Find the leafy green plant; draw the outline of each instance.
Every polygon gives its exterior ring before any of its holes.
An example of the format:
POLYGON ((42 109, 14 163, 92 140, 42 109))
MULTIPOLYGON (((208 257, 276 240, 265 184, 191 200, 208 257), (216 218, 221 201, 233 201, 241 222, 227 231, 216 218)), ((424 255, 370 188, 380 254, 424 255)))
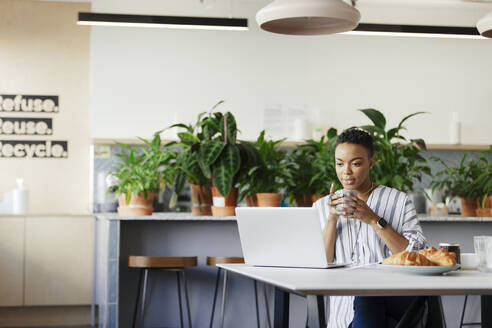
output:
POLYGON ((289 163, 287 155, 287 150, 278 147, 285 139, 278 140, 269 140, 265 139, 265 131, 263 130, 253 145, 257 151, 259 155, 256 165, 251 166, 247 173, 242 176, 240 180, 240 199, 246 195, 253 195, 257 193, 278 193, 286 184, 288 179, 290 178, 289 163))
POLYGON ((481 198, 482 207, 485 207, 485 202, 488 195, 492 194, 492 165, 484 154, 492 154, 492 145, 487 151, 479 152, 478 158, 470 158, 468 153, 464 153, 458 166, 450 166, 448 162, 432 156, 432 160, 439 162, 445 167, 434 175, 436 179, 430 184, 433 190, 438 189, 444 192, 446 196, 455 196, 476 199, 481 198))
MULTIPOLYGON (((170 148, 166 147, 162 148, 160 135, 161 131, 154 133, 152 141, 139 138, 144 144, 144 146, 132 146, 121 143, 117 143, 121 148, 121 152, 116 155, 119 161, 114 171, 109 173, 116 178, 116 183, 109 187, 108 191, 115 192, 117 197, 120 194, 125 194, 127 204, 130 200, 132 194, 138 195, 141 191, 146 199, 149 192, 157 192, 165 189, 173 184, 175 171, 172 164, 175 159, 176 155, 170 148)), ((170 204, 171 208, 174 205, 170 204)))
MULTIPOLYGON (((177 173, 175 177, 175 184, 178 188, 178 193, 181 192, 185 181, 187 181, 192 184, 208 187, 211 185, 211 181, 210 177, 204 175, 198 157, 200 146, 206 141, 212 138, 209 128, 205 123, 210 118, 205 115, 218 115, 221 113, 208 114, 207 112, 203 112, 198 115, 197 123, 186 125, 181 123, 172 125, 169 128, 182 128, 186 130, 177 134, 180 141, 173 143, 178 152, 176 163, 177 173)), ((222 103, 224 101, 219 101, 213 108, 213 109, 222 103)))
POLYGON ((362 109, 361 111, 372 121, 373 125, 365 125, 358 127, 371 134, 374 140, 375 161, 375 165, 371 172, 371 178, 377 184, 389 186, 406 192, 412 191, 414 182, 422 180, 422 174, 432 174, 425 158, 421 156, 420 152, 426 149, 426 145, 423 139, 412 139, 408 140, 401 134, 402 130, 406 130, 403 124, 410 118, 426 112, 417 112, 404 117, 396 127, 386 129, 386 118, 381 112, 375 109, 362 109))
POLYGON ((227 196, 232 187, 236 185, 240 176, 244 176, 249 168, 255 165, 259 159, 257 151, 250 143, 237 140, 238 129, 235 118, 232 113, 212 112, 224 102, 220 100, 209 112, 200 113, 196 125, 176 124, 170 127, 176 127, 185 128, 184 132, 177 133, 181 141, 176 145, 182 150, 177 157, 178 175, 176 179, 181 179, 182 175, 192 183, 207 186, 211 183, 216 186, 222 195, 227 196))
POLYGON ((331 128, 326 136, 322 136, 319 141, 308 139, 305 144, 299 145, 289 154, 289 172, 290 176, 287 182, 287 198, 291 204, 295 200, 299 200, 306 195, 320 195, 329 193, 332 181, 337 183, 336 174, 334 170, 334 158, 333 151, 337 133, 336 129, 331 128))
MULTIPOLYGON (((305 195, 310 195, 314 194, 313 190, 314 190, 310 183, 316 173, 315 165, 316 153, 314 153, 312 148, 305 147, 302 145, 296 147, 289 155, 289 164, 288 168, 289 172, 289 178, 287 179, 286 192, 288 201, 292 204, 295 200, 299 200, 305 195)), ((312 141, 308 139, 308 143, 312 141)))
POLYGON ((308 149, 308 151, 314 155, 313 168, 314 175, 309 182, 309 187, 312 191, 312 194, 319 195, 328 195, 330 192, 331 184, 335 184, 335 190, 341 189, 343 188, 337 177, 335 162, 335 146, 338 134, 337 130, 335 128, 331 128, 327 131, 326 138, 323 135, 319 141, 307 140, 307 144, 300 147, 308 149))
POLYGON ((237 135, 238 131, 235 118, 232 113, 226 112, 225 114, 217 113, 213 116, 209 117, 206 124, 210 132, 214 133, 212 139, 205 142, 200 148, 198 157, 201 164, 201 169, 205 176, 210 176, 214 185, 215 185, 222 196, 226 197, 232 188, 238 184, 239 177, 244 176, 246 170, 256 165, 260 159, 258 152, 250 143, 237 141, 237 135))

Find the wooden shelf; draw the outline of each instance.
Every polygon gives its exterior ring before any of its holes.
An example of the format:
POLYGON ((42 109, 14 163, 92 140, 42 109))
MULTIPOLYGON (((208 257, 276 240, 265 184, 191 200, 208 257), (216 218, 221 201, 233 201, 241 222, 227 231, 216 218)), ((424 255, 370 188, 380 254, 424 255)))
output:
MULTIPOLYGON (((462 151, 478 151, 485 150, 489 149, 489 145, 471 144, 427 144, 427 149, 430 150, 462 151)), ((141 145, 144 143, 137 138, 131 139, 122 139, 114 138, 116 139, 102 138, 96 138, 92 140, 92 145, 113 145, 117 142, 133 145, 141 145)), ((305 142, 299 141, 286 141, 281 144, 281 146, 286 147, 293 147, 305 144, 305 142)), ((173 141, 168 139, 169 140, 162 140, 163 145, 173 141)))
POLYGON ((428 150, 439 150, 460 151, 478 151, 485 150, 489 149, 489 145, 467 144, 428 144, 427 147, 428 150))
MULTIPOLYGON (((92 140, 92 144, 95 145, 113 145, 117 142, 132 145, 143 145, 142 141, 136 138, 132 139, 123 139, 117 138, 113 139, 105 138, 95 138, 93 139, 92 140)), ((286 141, 281 144, 281 145, 285 147, 296 147, 294 146, 305 144, 305 142, 299 141, 286 141)), ((177 141, 176 140, 164 139, 163 141, 162 139, 162 144, 166 144, 173 141, 177 141)), ((146 140, 150 141, 152 140, 148 139, 146 140)))
MULTIPOLYGON (((120 143, 131 145, 142 145, 144 144, 141 140, 136 138, 130 139, 131 138, 125 139, 117 138, 113 139, 105 138, 96 138, 92 139, 92 144, 95 145, 115 145, 117 142, 120 143)), ((162 144, 166 144, 176 140, 162 140, 162 144)), ((150 142, 152 140, 150 139, 145 139, 150 142)))

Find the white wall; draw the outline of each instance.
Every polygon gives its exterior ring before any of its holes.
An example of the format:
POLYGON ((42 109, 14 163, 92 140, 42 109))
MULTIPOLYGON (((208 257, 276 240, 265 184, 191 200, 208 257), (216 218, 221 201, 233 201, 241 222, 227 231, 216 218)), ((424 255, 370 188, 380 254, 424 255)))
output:
MULTIPOLYGON (((186 122, 193 121, 197 113, 207 110, 219 99, 225 99, 228 103, 221 109, 234 111, 245 139, 253 139, 263 127, 262 120, 264 107, 277 104, 296 107, 306 106, 314 121, 317 108, 321 111, 321 124, 343 128, 367 122, 355 109, 371 107, 383 110, 392 126, 409 113, 424 110, 432 114, 413 119, 407 124, 410 137, 423 137, 428 143, 447 143, 449 139, 448 127, 452 111, 458 112, 463 125, 462 143, 492 144, 492 134, 489 127, 492 119, 492 40, 476 40, 349 36, 345 35, 306 37, 282 36, 259 31, 253 15, 261 5, 258 1, 243 1, 234 8, 233 15, 248 14, 251 29, 247 32, 197 31, 100 27, 92 28, 91 43, 92 111, 92 138, 121 138, 137 136, 150 136, 152 132, 170 124, 176 119, 186 122)), ((100 0, 93 0, 93 11, 111 11, 100 0)), ((114 12, 129 12, 129 8, 123 6, 114 12)), ((196 8, 187 8, 191 14, 197 14, 196 8)))
POLYGON ((1 135, 0 139, 11 140, 68 140, 68 159, 12 158, 0 158, 0 199, 4 192, 14 189, 16 177, 23 177, 30 194, 30 214, 84 214, 89 212, 89 153, 90 148, 89 123, 90 119, 89 74, 89 45, 90 32, 89 28, 76 25, 77 11, 90 11, 90 4, 44 2, 24 0, 1 0, 0 5, 0 94, 41 95, 58 95, 60 111, 53 115, 22 113, 1 113, 1 117, 53 117, 53 136, 23 136, 1 135))

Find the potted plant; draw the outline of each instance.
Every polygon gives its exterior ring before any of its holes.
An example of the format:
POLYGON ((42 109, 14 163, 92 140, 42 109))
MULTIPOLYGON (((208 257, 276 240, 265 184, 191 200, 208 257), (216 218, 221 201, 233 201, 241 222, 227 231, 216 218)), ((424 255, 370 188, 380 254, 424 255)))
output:
POLYGON ((249 170, 240 170, 238 180, 238 202, 244 199, 248 207, 257 207, 258 205, 257 193, 259 192, 257 182, 260 178, 258 177, 259 172, 256 167, 263 165, 260 154, 257 152, 257 148, 255 142, 247 142, 243 141, 243 143, 247 143, 249 147, 256 150, 255 155, 257 157, 252 165, 249 165, 249 170))
POLYGON ((480 199, 480 208, 476 209, 477 216, 484 217, 492 217, 492 205, 491 201, 492 189, 492 162, 489 162, 486 156, 488 153, 489 157, 492 153, 492 144, 488 150, 480 152, 477 160, 479 169, 482 173, 478 176, 476 180, 477 190, 481 194, 480 199))
POLYGON ((255 165, 258 158, 257 150, 246 142, 241 142, 237 140, 237 128, 236 121, 232 113, 228 112, 224 114, 217 112, 210 114, 203 118, 202 126, 206 141, 199 144, 197 160, 204 176, 211 179, 212 183, 212 191, 213 199, 212 214, 216 216, 231 216, 235 215, 235 208, 237 204, 238 191, 236 187, 238 183, 238 178, 243 175, 246 170, 255 165))
MULTIPOLYGON (((177 173, 175 176, 175 183, 177 193, 181 192, 184 186, 184 180, 190 184, 192 203, 192 215, 199 216, 208 215, 212 215, 211 210, 212 203, 211 180, 209 176, 205 176, 202 170, 199 160, 199 150, 201 145, 205 142, 212 139, 213 136, 209 126, 205 122, 209 119, 207 112, 203 112, 198 115, 197 122, 193 125, 175 124, 169 128, 184 128, 185 131, 177 133, 179 140, 175 145, 179 151, 176 161, 177 173)), ((212 109, 219 105, 224 101, 219 101, 212 109)))
POLYGON ((440 162, 444 167, 441 171, 437 172, 434 176, 439 179, 432 182, 431 186, 433 190, 437 189, 441 190, 448 196, 457 196, 461 198, 461 215, 467 217, 472 217, 476 215, 476 210, 479 206, 479 199, 487 192, 484 192, 484 186, 490 186, 490 181, 488 185, 486 179, 491 176, 484 177, 484 167, 486 168, 488 164, 487 159, 480 153, 477 159, 472 158, 468 158, 468 153, 465 152, 458 166, 451 166, 446 162, 439 158, 432 157, 432 160, 440 162), (481 182, 485 180, 485 183, 481 182))
POLYGON ((160 131, 155 133, 151 142, 141 138, 145 145, 139 148, 120 143, 116 143, 123 149, 121 153, 116 154, 119 160, 119 162, 115 170, 109 173, 115 177, 115 184, 109 187, 108 191, 115 192, 119 202, 118 213, 123 216, 130 216, 151 215, 153 211, 153 201, 158 191, 170 186, 170 183, 174 177, 170 177, 172 170, 171 162, 175 157, 174 153, 168 149, 161 149, 160 131))
POLYGON ((254 144, 258 152, 260 157, 257 165, 251 167, 246 176, 242 180, 243 186, 244 194, 251 196, 256 194, 257 201, 257 205, 261 207, 279 207, 282 199, 282 195, 280 191, 286 184, 286 182, 290 175, 288 169, 289 163, 287 157, 287 151, 277 146, 286 139, 276 140, 265 140, 265 131, 262 131, 254 144), (247 184, 247 189, 244 188, 247 184))
POLYGON ((420 153, 426 149, 426 145, 423 139, 408 139, 401 135, 401 131, 406 129, 403 124, 410 118, 426 112, 417 112, 409 115, 403 118, 396 127, 387 129, 385 116, 379 111, 375 109, 362 109, 361 111, 372 121, 373 125, 365 125, 358 127, 371 134, 374 140, 375 160, 375 164, 371 172, 371 178, 377 184, 395 188, 405 192, 409 192, 413 191, 413 184, 417 181, 421 181, 423 174, 431 175, 431 171, 427 164, 426 160, 420 153))
MULTIPOLYGON (((288 156, 289 165, 288 168, 290 175, 289 179, 287 179, 286 194, 290 203, 295 203, 296 206, 301 207, 311 207, 313 202, 313 189, 310 182, 316 172, 314 167, 315 153, 313 153, 312 148, 304 147, 306 145, 302 145, 296 147, 288 156)), ((314 141, 310 140, 307 140, 308 144, 314 141)))

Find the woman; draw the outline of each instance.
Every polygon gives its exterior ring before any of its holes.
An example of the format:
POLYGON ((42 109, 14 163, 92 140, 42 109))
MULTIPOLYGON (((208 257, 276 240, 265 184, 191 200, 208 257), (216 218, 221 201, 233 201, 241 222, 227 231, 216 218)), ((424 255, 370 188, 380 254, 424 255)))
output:
MULTIPOLYGON (((352 197, 353 201, 342 200, 343 195, 334 194, 334 184, 331 185, 331 194, 317 201, 313 206, 319 209, 327 258, 328 262, 366 264, 378 262, 391 255, 409 249, 418 249, 426 247, 426 240, 417 220, 415 208, 405 193, 392 188, 374 184, 370 178, 370 170, 374 167, 373 140, 369 133, 356 129, 350 129, 343 132, 337 139, 335 151, 336 170, 338 178, 344 189, 356 191, 358 196, 352 197), (339 203, 356 207, 349 212, 335 210, 339 203)), ((414 297, 346 297, 330 296, 330 309, 329 328, 394 327, 412 301, 414 297)))

